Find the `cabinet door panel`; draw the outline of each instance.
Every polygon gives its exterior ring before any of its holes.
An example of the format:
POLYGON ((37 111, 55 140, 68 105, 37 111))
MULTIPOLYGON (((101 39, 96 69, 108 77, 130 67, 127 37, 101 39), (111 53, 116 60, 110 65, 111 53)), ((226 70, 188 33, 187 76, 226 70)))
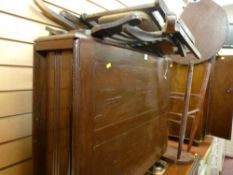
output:
POLYGON ((222 59, 217 59, 214 68, 211 78, 210 91, 209 105, 208 120, 208 130, 209 134, 228 139, 232 138, 231 137, 232 122, 233 112, 233 57, 225 57, 225 59, 221 58, 222 59))

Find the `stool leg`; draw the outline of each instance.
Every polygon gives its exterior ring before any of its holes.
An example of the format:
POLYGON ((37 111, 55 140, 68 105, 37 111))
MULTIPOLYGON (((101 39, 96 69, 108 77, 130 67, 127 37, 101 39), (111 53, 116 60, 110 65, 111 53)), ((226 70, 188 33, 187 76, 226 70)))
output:
POLYGON ((186 90, 184 100, 184 106, 182 115, 180 131, 179 138, 179 142, 177 155, 177 159, 180 159, 183 147, 183 145, 185 137, 186 130, 187 124, 188 114, 190 98, 192 85, 193 72, 194 66, 193 64, 190 64, 188 70, 187 80, 186 85, 186 90))
POLYGON ((190 152, 194 139, 194 138, 196 135, 196 133, 201 121, 201 117, 203 114, 204 103, 206 92, 206 91, 208 84, 211 71, 211 68, 212 64, 213 63, 209 62, 206 67, 206 70, 204 79, 201 87, 199 101, 198 99, 197 109, 199 109, 199 111, 196 115, 193 122, 191 131, 190 136, 189 142, 188 146, 187 151, 190 152))

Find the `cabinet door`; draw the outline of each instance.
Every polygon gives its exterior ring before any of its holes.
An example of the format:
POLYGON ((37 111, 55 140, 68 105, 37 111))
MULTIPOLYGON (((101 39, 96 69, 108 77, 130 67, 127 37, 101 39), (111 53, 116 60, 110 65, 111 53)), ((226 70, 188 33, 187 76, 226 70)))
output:
POLYGON ((233 56, 229 56, 227 57, 222 57, 216 60, 216 62, 211 76, 209 100, 208 117, 208 126, 207 130, 209 134, 220 137, 228 139, 232 138, 231 137, 232 122, 233 110, 233 56))

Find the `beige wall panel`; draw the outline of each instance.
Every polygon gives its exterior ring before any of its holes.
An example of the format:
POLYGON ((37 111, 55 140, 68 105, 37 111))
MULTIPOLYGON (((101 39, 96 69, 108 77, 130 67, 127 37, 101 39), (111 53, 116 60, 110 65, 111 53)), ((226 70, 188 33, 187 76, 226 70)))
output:
POLYGON ((1 51, 0 58, 0 64, 13 65, 17 65, 32 66, 33 62, 33 46, 32 44, 28 44, 11 41, 3 40, 0 39, 0 53, 1 51))
POLYGON ((20 91, 16 92, 0 92, 0 117, 8 116, 12 115, 28 113, 32 112, 32 91, 20 91))
POLYGON ((0 1, 0 10, 23 17, 27 18, 48 24, 58 26, 59 28, 59 25, 53 22, 44 16, 41 12, 37 7, 33 1, 34 0, 8 0, 6 1, 0 1))
MULTIPOLYGON (((119 1, 126 5, 130 7, 135 6, 135 0, 121 0, 119 1)), ((136 6, 146 4, 154 3, 156 1, 154 0, 141 0, 143 1, 138 1, 136 2, 136 6)), ((176 3, 179 3, 179 1, 176 1, 176 3)), ((172 3, 172 1, 168 1, 171 3, 172 3)), ((172 9, 174 9, 173 7, 172 9)))
POLYGON ((21 161, 31 158, 32 154, 32 138, 30 137, 23 139, 12 142, 0 145, 0 169, 14 164, 21 161))
POLYGON ((45 2, 47 2, 63 7, 72 11, 76 13, 80 13, 78 14, 85 13, 95 13, 103 11, 105 11, 105 10, 85 0, 69 0, 69 3, 66 2, 68 1, 54 0, 45 0, 45 2))
POLYGON ((45 2, 45 5, 52 10, 57 13, 60 13, 62 10, 66 10, 67 12, 67 10, 71 13, 75 15, 80 16, 77 14, 80 14, 73 11, 69 10, 71 9, 66 9, 65 7, 55 6, 57 5, 49 2, 45 2))
POLYGON ((0 91, 18 90, 31 89, 32 89, 32 68, 11 67, 5 66, 0 66, 0 91))
POLYGON ((23 115, 15 116, 12 117, 0 118, 0 144, 4 142, 10 141, 16 139, 24 137, 29 136, 32 134, 32 114, 27 114, 23 115))
POLYGON ((46 36, 49 34, 48 33, 45 29, 45 25, 35 22, 23 19, 10 15, 5 14, 0 12, 0 24, 1 28, 0 33, 0 38, 5 38, 27 42, 31 42, 31 43, 37 38, 40 36, 46 36))
POLYGON ((18 164, 9 168, 3 169, 5 170, 0 171, 0 175, 32 175, 32 161, 30 160, 28 161, 26 161, 20 164, 18 164))
POLYGON ((92 2, 99 4, 105 8, 109 10, 114 10, 126 7, 123 5, 121 5, 123 4, 117 1, 113 0, 109 1, 111 2, 106 3, 106 0, 89 0, 92 2))

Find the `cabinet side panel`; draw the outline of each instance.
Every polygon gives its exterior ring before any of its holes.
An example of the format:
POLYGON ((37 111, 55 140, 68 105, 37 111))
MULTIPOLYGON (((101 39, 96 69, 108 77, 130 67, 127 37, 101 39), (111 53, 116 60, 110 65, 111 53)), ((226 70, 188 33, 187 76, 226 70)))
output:
POLYGON ((62 175, 69 174, 70 152, 70 142, 71 144, 70 135, 71 110, 72 82, 72 53, 69 51, 53 51, 45 53, 35 53, 35 57, 34 64, 35 68, 34 73, 34 77, 33 122, 33 129, 34 165, 34 174, 54 175, 62 175))

